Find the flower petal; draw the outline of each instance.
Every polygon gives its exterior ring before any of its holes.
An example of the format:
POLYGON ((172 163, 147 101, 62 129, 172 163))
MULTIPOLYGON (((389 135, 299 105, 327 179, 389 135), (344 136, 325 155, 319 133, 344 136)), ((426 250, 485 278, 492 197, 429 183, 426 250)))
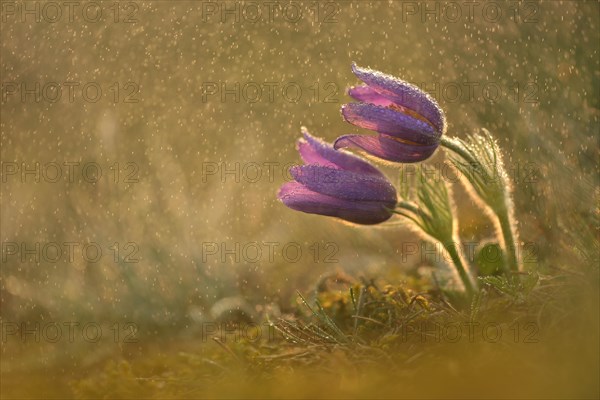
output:
POLYGON ((353 223, 364 224, 368 225, 381 223, 389 219, 393 215, 381 202, 359 202, 340 199, 314 192, 297 182, 288 182, 281 187, 277 197, 288 207, 301 212, 337 217, 353 223))
POLYGON ((397 197, 395 188, 385 177, 381 177, 337 169, 316 165, 306 165, 304 166, 294 166, 289 170, 294 179, 312 191, 341 199, 361 201, 378 201, 386 204, 392 208, 397 202, 397 197))
POLYGON ((419 162, 429 158, 435 151, 438 146, 437 144, 429 145, 414 145, 400 142, 392 137, 381 134, 377 136, 353 135, 347 135, 339 137, 334 144, 335 148, 357 147, 369 154, 379 158, 394 162, 408 163, 419 162))
POLYGON ((404 113, 387 108, 367 103, 350 103, 342 106, 342 114, 346 121, 363 128, 372 130, 399 138, 405 140, 421 144, 433 144, 439 141, 440 133, 427 123, 404 113))
POLYGON ((352 68, 355 75, 373 89, 386 98, 399 105, 407 108, 421 115, 426 119, 441 133, 445 133, 446 124, 444 114, 442 110, 435 99, 418 87, 398 78, 367 68, 362 68, 353 63, 352 68))
POLYGON ((312 164, 326 166, 333 168, 340 168, 338 165, 321 156, 315 147, 310 144, 309 142, 304 139, 298 140, 297 148, 301 157, 305 164, 312 164))
POLYGON ((298 146, 299 153, 306 164, 315 164, 361 173, 369 174, 381 177, 385 177, 378 169, 366 161, 348 152, 335 150, 332 145, 321 140, 311 135, 304 126, 301 129, 304 139, 299 141, 298 146))
POLYGON ((385 107, 387 107, 393 104, 393 102, 381 95, 376 91, 372 88, 366 85, 362 85, 360 86, 351 87, 348 91, 348 94, 355 99, 361 102, 369 103, 385 107))

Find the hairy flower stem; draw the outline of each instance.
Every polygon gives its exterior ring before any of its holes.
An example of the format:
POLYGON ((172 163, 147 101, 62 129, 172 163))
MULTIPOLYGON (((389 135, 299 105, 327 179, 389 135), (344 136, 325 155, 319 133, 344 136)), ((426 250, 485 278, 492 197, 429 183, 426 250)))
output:
MULTIPOLYGON (((471 296, 474 294, 476 286, 471 275, 464 266, 464 264, 457 247, 458 240, 453 240, 453 235, 448 236, 444 235, 437 237, 433 236, 433 232, 425 230, 431 237, 441 243, 449 254, 468 295, 471 296), (441 239, 444 237, 448 238, 445 240, 441 239)), ((397 209, 409 211, 416 216, 428 217, 422 210, 411 203, 406 201, 400 201, 397 205, 397 209)), ((389 210, 392 212, 410 219, 419 225, 417 221, 411 216, 401 211, 389 210)))
MULTIPOLYGON (((506 263, 505 272, 519 272, 519 262, 517 254, 517 244, 515 241, 516 237, 514 229, 514 225, 511 220, 510 210, 511 204, 510 191, 504 186, 501 190, 502 201, 494 207, 490 202, 488 205, 498 219, 504 243, 504 249, 506 256, 506 263)), ((479 162, 474 154, 470 152, 456 140, 446 136, 442 136, 440 142, 441 146, 445 147, 458 155, 468 163, 476 166, 479 162)), ((502 171, 492 171, 500 176, 502 171)))
POLYGON ((473 164, 477 162, 467 151, 450 138, 446 136, 442 136, 440 140, 440 145, 452 151, 460 156, 469 163, 473 164))
POLYGON ((508 266, 508 270, 512 272, 519 272, 519 265, 517 253, 517 249, 511 221, 508 214, 508 212, 505 208, 502 212, 497 214, 499 219, 504 241, 504 245, 507 259, 508 266))
POLYGON ((471 276, 467 271, 464 266, 463 262, 457 249, 457 244, 454 242, 443 244, 443 245, 450 255, 457 271, 469 296, 473 295, 475 290, 473 282, 471 276))
MULTIPOLYGON (((403 200, 399 201, 396 207, 401 209, 405 209, 417 215, 423 215, 423 212, 415 205, 407 201, 401 201, 403 200)), ((395 212, 395 213, 399 214, 396 212, 395 212)))

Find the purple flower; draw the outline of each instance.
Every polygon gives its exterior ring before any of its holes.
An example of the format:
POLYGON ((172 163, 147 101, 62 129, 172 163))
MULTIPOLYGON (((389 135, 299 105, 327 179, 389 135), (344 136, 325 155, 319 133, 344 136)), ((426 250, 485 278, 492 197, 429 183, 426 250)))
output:
POLYGON ((366 84, 350 88, 348 94, 361 103, 350 103, 342 106, 342 114, 345 120, 356 126, 378 132, 378 136, 352 135, 345 135, 338 138, 334 144, 334 149, 353 147, 361 149, 373 156, 390 161, 406 163, 422 161, 430 157, 439 145, 441 136, 445 133, 446 125, 444 113, 432 97, 414 85, 381 72, 359 67, 353 63, 352 71, 366 84))
POLYGON ((303 139, 298 141, 298 149, 305 165, 291 167, 290 172, 295 181, 285 183, 279 190, 278 197, 287 206, 298 211, 335 217, 359 224, 375 224, 383 222, 390 218, 397 202, 396 190, 381 172, 369 163, 356 156, 346 152, 335 150, 332 145, 310 135, 306 128, 302 128, 303 139))

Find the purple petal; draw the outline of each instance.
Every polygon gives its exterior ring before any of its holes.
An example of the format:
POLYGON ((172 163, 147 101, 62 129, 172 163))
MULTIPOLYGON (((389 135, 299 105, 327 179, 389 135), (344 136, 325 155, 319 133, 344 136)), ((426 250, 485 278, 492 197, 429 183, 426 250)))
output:
POLYGON ((313 164, 325 166, 333 168, 340 168, 338 165, 329 161, 320 155, 319 153, 310 143, 303 139, 299 139, 297 147, 300 155, 305 164, 313 164))
POLYGON ((346 121, 351 123, 357 126, 393 136, 405 140, 421 144, 433 144, 439 141, 440 133, 434 130, 432 126, 425 122, 404 113, 387 108, 366 103, 350 103, 342 106, 342 114, 346 121))
POLYGON ((298 149, 303 161, 307 164, 316 164, 355 172, 369 174, 384 177, 384 175, 376 168, 366 161, 350 153, 334 149, 332 145, 321 140, 311 135, 304 126, 301 130, 305 140, 299 140, 298 149))
POLYGON ((294 166, 290 171, 295 180, 303 185, 312 191, 341 199, 363 201, 379 201, 388 204, 390 208, 396 204, 397 200, 396 191, 389 181, 383 177, 348 171, 316 165, 294 166))
POLYGON ((393 104, 393 102, 379 94, 379 93, 372 88, 366 85, 352 87, 348 90, 348 94, 355 99, 361 102, 369 103, 385 107, 387 107, 393 104))
POLYGON ((356 76, 380 94, 398 105, 405 107, 421 115, 431 123, 439 132, 444 133, 446 126, 444 113, 436 101, 427 93, 416 86, 398 78, 367 68, 359 67, 353 62, 352 69, 356 76))
POLYGON ((435 151, 438 146, 437 144, 431 145, 414 145, 401 142, 389 136, 381 134, 377 136, 351 135, 340 136, 335 142, 333 147, 338 148, 357 147, 369 154, 379 158, 394 162, 409 163, 422 161, 430 157, 435 151))
POLYGON ((371 202, 365 201, 359 202, 340 199, 314 192, 296 182, 288 182, 281 187, 277 197, 288 207, 302 212, 337 217, 350 222, 369 225, 383 222, 390 218, 393 214, 380 202, 371 202))

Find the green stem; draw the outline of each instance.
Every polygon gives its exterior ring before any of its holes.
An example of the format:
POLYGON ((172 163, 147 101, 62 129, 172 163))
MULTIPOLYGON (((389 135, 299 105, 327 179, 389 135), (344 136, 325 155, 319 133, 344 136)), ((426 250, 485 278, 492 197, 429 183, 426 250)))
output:
POLYGON ((473 281, 469 272, 465 268, 463 264, 462 260, 456 248, 456 244, 452 242, 453 243, 443 243, 444 248, 448 251, 458 272, 460 277, 469 296, 473 295, 475 290, 474 286, 473 281))
POLYGON ((397 209, 399 208, 407 210, 415 214, 416 215, 420 216, 424 215, 423 211, 413 203, 408 202, 403 200, 402 200, 397 203, 396 207, 397 209))
MULTIPOLYGON (((517 253, 517 247, 515 241, 515 235, 513 229, 513 225, 510 220, 509 211, 510 193, 504 190, 502 202, 496 207, 487 200, 483 199, 494 211, 498 218, 502 232, 504 242, 504 246, 509 272, 519 272, 519 263, 517 253)), ((464 147, 451 138, 446 136, 441 137, 440 144, 458 155, 468 162, 473 164, 477 163, 477 158, 464 147)))
POLYGON ((465 148, 461 146, 455 141, 451 138, 446 136, 442 136, 440 141, 440 145, 454 152, 460 156, 466 161, 472 164, 477 162, 472 155, 465 148))
POLYGON ((497 214, 502 232, 504 243, 505 250, 508 266, 508 270, 514 272, 519 272, 519 265, 517 253, 517 246, 513 232, 513 226, 510 220, 508 212, 506 208, 498 211, 497 214))

